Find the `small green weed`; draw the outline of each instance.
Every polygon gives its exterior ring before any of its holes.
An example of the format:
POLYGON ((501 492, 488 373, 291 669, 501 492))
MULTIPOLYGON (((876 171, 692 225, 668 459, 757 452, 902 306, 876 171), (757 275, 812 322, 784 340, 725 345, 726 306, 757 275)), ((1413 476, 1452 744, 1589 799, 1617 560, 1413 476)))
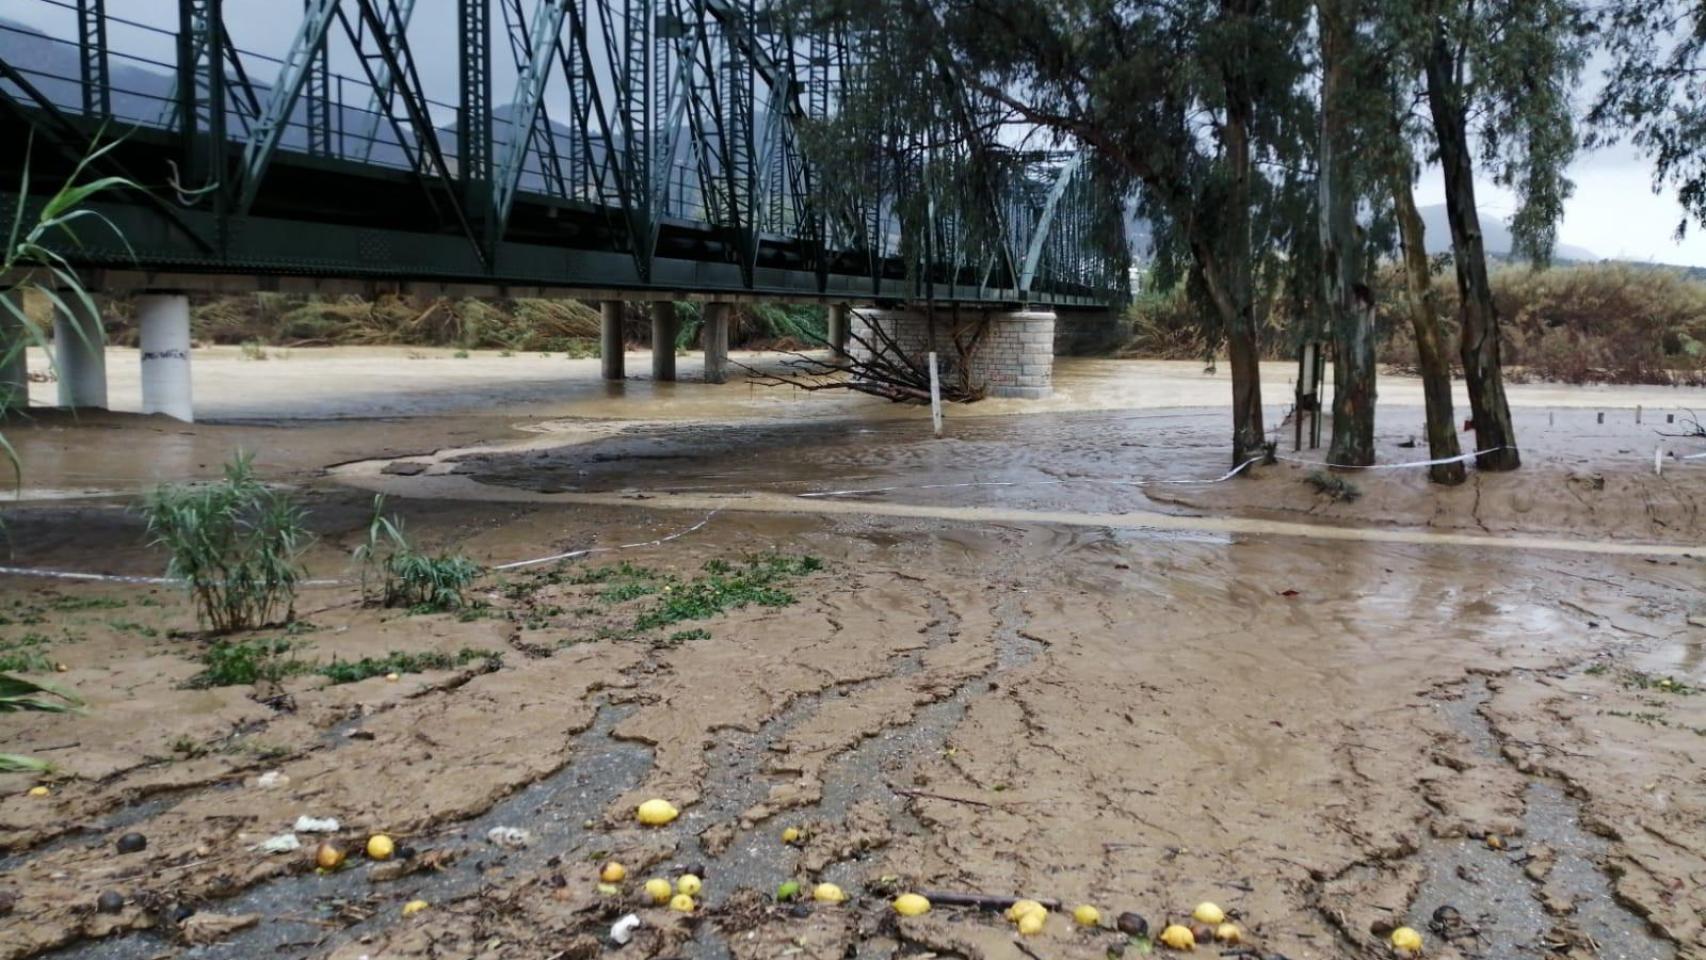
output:
POLYGON ((747 559, 740 568, 714 561, 718 565, 707 564, 708 574, 684 583, 666 585, 659 601, 636 620, 635 629, 647 630, 688 620, 704 619, 721 613, 728 609, 756 605, 770 607, 789 606, 797 599, 780 585, 790 580, 822 569, 822 561, 812 556, 789 557, 778 554, 767 554, 747 559))
POLYGON ((430 613, 460 609, 467 605, 466 589, 483 573, 478 564, 463 555, 444 553, 429 555, 417 551, 404 534, 401 519, 384 515, 384 496, 379 494, 374 500, 374 510, 365 541, 354 553, 361 566, 362 591, 366 597, 369 578, 376 567, 383 576, 382 603, 388 607, 405 607, 412 613, 430 613))
POLYGON ((1623 684, 1625 688, 1645 690, 1681 696, 1690 696, 1700 692, 1700 688, 1692 686, 1685 681, 1669 676, 1658 676, 1638 671, 1630 671, 1624 678, 1623 684))
POLYGON ((261 341, 257 340, 247 340, 240 345, 240 355, 242 359, 250 361, 263 361, 268 359, 268 354, 261 341))
POLYGON ((137 622, 122 620, 115 620, 108 624, 117 631, 134 633, 145 638, 155 638, 159 636, 159 631, 155 628, 137 622))
POLYGON ((402 674, 451 669, 467 665, 477 660, 485 660, 488 670, 501 666, 501 654, 469 648, 465 648, 454 655, 436 652, 414 653, 394 652, 383 658, 364 658, 352 661, 335 661, 315 671, 320 675, 325 676, 335 685, 355 682, 392 673, 402 674))
POLYGON ((287 678, 311 672, 314 664, 295 658, 291 642, 283 638, 243 642, 216 641, 202 657, 203 671, 186 682, 188 687, 200 689, 238 685, 252 685, 262 682, 277 683, 287 678))
POLYGON ((46 608, 55 612, 76 612, 80 611, 120 609, 127 606, 127 600, 103 597, 87 597, 57 596, 47 601, 46 608))
POLYGON ((583 570, 578 572, 570 578, 568 582, 575 585, 603 584, 613 580, 653 580, 661 577, 658 572, 650 568, 635 565, 625 561, 617 564, 583 570))
POLYGON ((710 639, 711 635, 709 631, 698 628, 671 633, 667 638, 654 642, 654 646, 661 647, 676 647, 688 642, 710 639))
POLYGON ((659 588, 651 584, 640 582, 630 582, 611 586, 601 591, 598 595, 598 601, 612 605, 630 601, 642 597, 656 594, 659 588))
POLYGON ((1360 490, 1355 484, 1341 477, 1323 470, 1315 470, 1305 476, 1303 481, 1312 487, 1317 493, 1326 495, 1336 502, 1354 502, 1362 495, 1360 490))
POLYGON ((36 650, 0 653, 0 673, 52 672, 55 664, 44 655, 36 650))
POLYGON ((452 356, 458 359, 466 359, 470 357, 469 351, 464 349, 455 351, 452 356))

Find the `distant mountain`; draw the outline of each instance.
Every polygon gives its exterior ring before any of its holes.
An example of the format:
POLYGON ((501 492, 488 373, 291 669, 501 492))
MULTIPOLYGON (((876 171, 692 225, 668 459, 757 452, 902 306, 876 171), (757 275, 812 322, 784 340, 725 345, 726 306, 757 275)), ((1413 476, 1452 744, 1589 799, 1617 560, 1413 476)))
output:
MULTIPOLYGON (((1426 229, 1425 242, 1429 255, 1451 252, 1450 228, 1445 204, 1438 204, 1419 208, 1426 229)), ((1480 218, 1486 252, 1491 257, 1511 257, 1514 244, 1512 234, 1504 219, 1494 214, 1483 211, 1480 218)), ((1554 250, 1554 259, 1560 261, 1597 262, 1601 258, 1585 248, 1559 243, 1554 250)))

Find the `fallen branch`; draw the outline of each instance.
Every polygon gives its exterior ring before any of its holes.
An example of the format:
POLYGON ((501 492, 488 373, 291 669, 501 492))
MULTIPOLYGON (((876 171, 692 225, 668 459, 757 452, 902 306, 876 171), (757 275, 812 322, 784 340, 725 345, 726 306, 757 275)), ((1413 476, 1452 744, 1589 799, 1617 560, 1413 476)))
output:
POLYGON ((968 805, 985 809, 990 809, 994 806, 987 802, 966 798, 953 797, 924 791, 907 789, 894 788, 893 792, 897 795, 905 797, 923 799, 932 799, 968 805))
POLYGON ((1059 900, 1008 896, 995 896, 972 893, 948 891, 926 891, 919 891, 932 905, 949 906, 967 906, 987 910, 1004 911, 1020 900, 1031 899, 1052 911, 1058 911, 1062 908, 1059 900))

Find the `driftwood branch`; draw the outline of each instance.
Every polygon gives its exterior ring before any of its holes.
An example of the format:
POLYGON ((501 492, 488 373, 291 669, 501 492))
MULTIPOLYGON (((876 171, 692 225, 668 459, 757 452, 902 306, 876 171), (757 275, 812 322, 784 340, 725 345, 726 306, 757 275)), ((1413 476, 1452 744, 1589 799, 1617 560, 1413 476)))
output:
MULTIPOLYGON (((753 382, 768 386, 789 386, 807 391, 830 390, 850 390, 905 403, 926 404, 930 402, 930 377, 926 361, 908 354, 881 322, 867 316, 865 326, 868 336, 848 331, 849 338, 859 349, 844 357, 825 358, 788 350, 784 373, 760 371, 734 360, 734 364, 747 372, 753 382)), ((983 398, 983 387, 969 382, 969 359, 981 342, 986 325, 979 320, 967 329, 956 323, 951 335, 953 355, 938 357, 946 363, 941 387, 942 399, 949 402, 972 402, 983 398)))

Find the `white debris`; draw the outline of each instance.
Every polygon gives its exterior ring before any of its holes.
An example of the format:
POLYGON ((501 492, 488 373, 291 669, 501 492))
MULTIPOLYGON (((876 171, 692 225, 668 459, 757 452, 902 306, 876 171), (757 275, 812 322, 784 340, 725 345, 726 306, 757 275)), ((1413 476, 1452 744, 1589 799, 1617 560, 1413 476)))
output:
POLYGON ((294 825, 294 831, 302 833, 337 833, 340 829, 340 822, 335 818, 319 818, 303 815, 298 818, 294 825))
POLYGON ((519 849, 528 846, 532 839, 530 832, 524 829, 513 827, 501 826, 490 829, 487 835, 488 841, 495 845, 510 849, 519 849))
POLYGON ((266 853, 283 853, 294 852, 301 849, 302 845, 298 837, 293 833, 286 833, 268 839, 259 845, 258 849, 266 853))
POLYGON ((256 787, 266 789, 287 786, 291 779, 280 771, 274 770, 260 775, 255 782, 256 787))
POLYGON ((641 925, 641 921, 637 914, 631 913, 622 917, 612 925, 609 936, 612 941, 619 945, 625 945, 629 943, 632 937, 633 931, 641 925))

